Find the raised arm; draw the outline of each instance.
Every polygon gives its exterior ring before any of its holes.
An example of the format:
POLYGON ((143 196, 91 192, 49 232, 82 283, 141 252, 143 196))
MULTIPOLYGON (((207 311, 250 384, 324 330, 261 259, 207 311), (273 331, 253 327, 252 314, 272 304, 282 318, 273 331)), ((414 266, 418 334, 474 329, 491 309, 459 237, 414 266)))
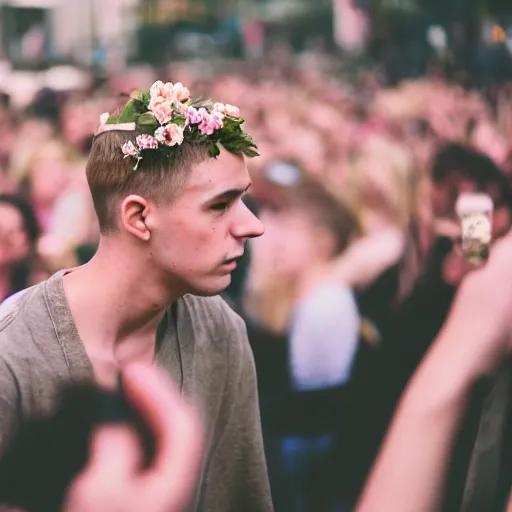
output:
POLYGON ((405 392, 360 501, 357 512, 376 512, 391 510, 395 512, 432 512, 439 509, 456 434, 460 426, 473 385, 484 375, 489 375, 510 352, 512 325, 512 269, 510 263, 512 255, 512 240, 510 236, 495 247, 487 265, 468 276, 460 289, 447 322, 405 392))

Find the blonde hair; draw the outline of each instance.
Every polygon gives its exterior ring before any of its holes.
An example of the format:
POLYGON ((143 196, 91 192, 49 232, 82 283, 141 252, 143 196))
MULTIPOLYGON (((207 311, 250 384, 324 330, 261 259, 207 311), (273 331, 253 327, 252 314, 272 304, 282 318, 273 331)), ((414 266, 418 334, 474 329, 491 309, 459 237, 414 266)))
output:
POLYGON ((368 141, 354 161, 349 178, 350 201, 357 212, 363 226, 366 212, 371 211, 405 234, 406 244, 400 262, 400 276, 398 300, 402 299, 410 293, 417 278, 423 271, 426 255, 422 243, 420 230, 424 223, 423 215, 421 209, 425 203, 423 196, 428 176, 417 165, 412 153, 402 144, 382 136, 374 136, 368 141), (366 197, 366 180, 376 176, 384 186, 379 202, 373 203, 366 197))
POLYGON ((363 147, 353 160, 349 170, 347 181, 349 201, 362 218, 366 209, 376 210, 396 227, 405 231, 409 226, 414 213, 421 175, 418 171, 412 154, 405 146, 381 136, 373 136, 363 147), (368 197, 368 181, 372 181, 380 187, 378 199, 368 197))

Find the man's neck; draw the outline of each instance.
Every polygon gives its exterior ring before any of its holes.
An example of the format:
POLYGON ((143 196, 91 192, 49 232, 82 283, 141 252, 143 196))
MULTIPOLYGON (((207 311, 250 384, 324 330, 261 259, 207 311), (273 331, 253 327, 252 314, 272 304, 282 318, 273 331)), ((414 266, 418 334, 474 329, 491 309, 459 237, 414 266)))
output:
POLYGON ((119 362, 137 359, 138 354, 148 352, 148 348, 154 347, 157 328, 169 305, 177 299, 180 295, 170 293, 143 263, 134 261, 129 251, 120 251, 101 243, 98 252, 90 262, 66 275, 63 280, 67 300, 79 334, 89 354, 101 354, 100 358, 111 358, 119 362))

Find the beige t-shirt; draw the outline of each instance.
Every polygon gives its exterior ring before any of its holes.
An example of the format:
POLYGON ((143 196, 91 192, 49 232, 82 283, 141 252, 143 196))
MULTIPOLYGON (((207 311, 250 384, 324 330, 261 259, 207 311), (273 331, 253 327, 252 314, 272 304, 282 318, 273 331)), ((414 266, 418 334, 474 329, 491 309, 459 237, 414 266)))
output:
MULTIPOLYGON (((192 512, 264 512, 272 510, 267 471, 263 448, 254 362, 243 320, 219 297, 205 298, 186 296, 177 301, 176 310, 169 309, 158 333, 155 358, 158 364, 165 368, 187 398, 201 410, 205 422, 206 446, 204 465, 192 512), (177 318, 171 317, 174 310, 177 318)), ((13 432, 20 416, 50 412, 60 388, 66 382, 92 380, 92 367, 69 310, 62 283, 63 272, 59 272, 46 281, 11 298, 0 306, 0 449, 13 432)))

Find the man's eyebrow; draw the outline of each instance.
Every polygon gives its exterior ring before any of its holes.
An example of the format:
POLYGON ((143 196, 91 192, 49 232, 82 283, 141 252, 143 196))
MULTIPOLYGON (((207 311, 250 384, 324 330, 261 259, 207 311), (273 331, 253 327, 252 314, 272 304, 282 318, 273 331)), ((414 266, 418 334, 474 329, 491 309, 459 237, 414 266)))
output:
POLYGON ((209 203, 213 203, 219 201, 231 201, 240 197, 245 194, 252 184, 250 183, 244 188, 235 188, 224 191, 219 194, 214 196, 215 197, 210 198, 205 202, 209 203))

